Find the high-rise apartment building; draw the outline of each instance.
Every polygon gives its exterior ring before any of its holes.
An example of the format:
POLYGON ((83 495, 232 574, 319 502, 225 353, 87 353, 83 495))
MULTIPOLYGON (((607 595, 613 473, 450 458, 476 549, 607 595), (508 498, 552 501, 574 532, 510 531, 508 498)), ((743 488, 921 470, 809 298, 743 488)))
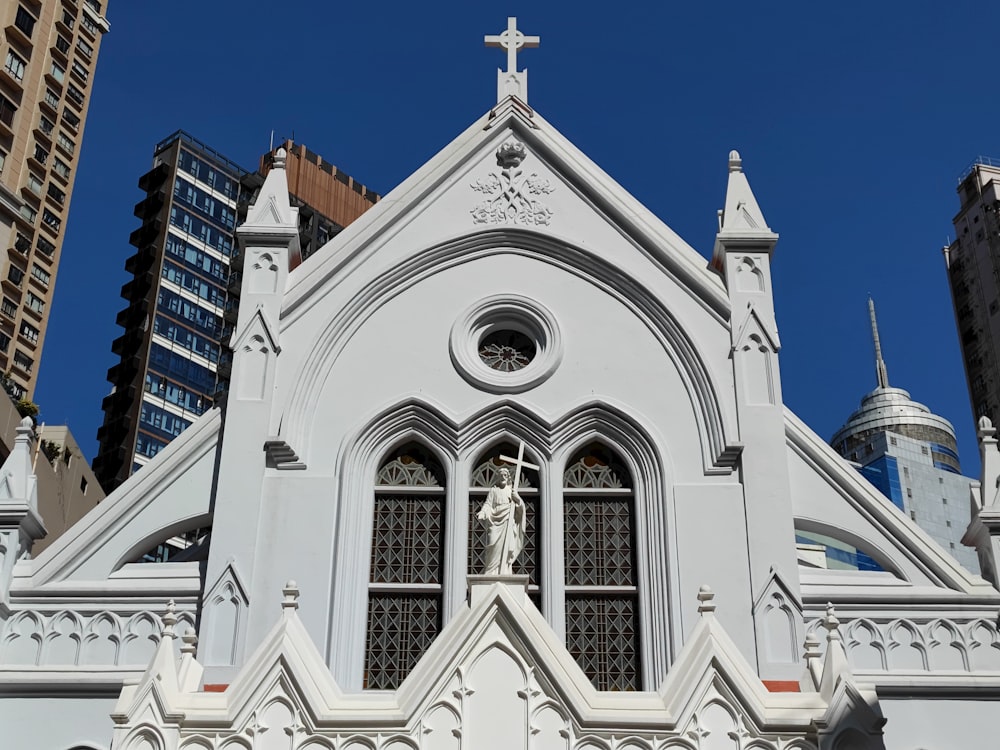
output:
POLYGON ((101 39, 110 28, 104 14, 107 3, 94 0, 47 2, 36 0, 0 0, 3 29, 4 70, 0 73, 0 241, 7 250, 0 273, 0 371, 7 373, 7 388, 15 396, 30 395, 34 389, 62 247, 71 196, 101 39))
POLYGON ((890 386, 879 338, 873 302, 868 300, 875 351, 877 387, 862 398, 860 406, 832 438, 831 444, 838 453, 859 466, 859 470, 897 506, 970 571, 979 572, 979 565, 975 550, 962 546, 961 540, 970 519, 970 483, 976 480, 962 476, 954 430, 949 421, 931 412, 928 407, 911 399, 907 391, 890 386))
POLYGON ((957 190, 960 200, 960 210, 953 220, 956 238, 944 251, 974 420, 987 415, 995 424, 1000 423, 1000 188, 1000 160, 980 158, 962 175, 957 190))
MULTIPOLYGON (((108 493, 152 458, 224 394, 229 376, 229 359, 226 347, 237 309, 241 274, 235 228, 271 166, 273 151, 261 156, 260 171, 252 173, 183 131, 178 131, 155 146, 152 169, 140 178, 139 186, 146 194, 133 211, 143 224, 129 236, 136 251, 124 264, 133 277, 120 292, 129 304, 116 318, 126 332, 112 343, 112 351, 121 358, 107 373, 113 391, 103 400, 104 422, 98 432, 99 448, 93 470, 108 493)), ((287 141, 287 166, 297 178, 292 187, 299 210, 301 258, 292 260, 296 264, 320 247, 380 198, 303 146, 287 141)))

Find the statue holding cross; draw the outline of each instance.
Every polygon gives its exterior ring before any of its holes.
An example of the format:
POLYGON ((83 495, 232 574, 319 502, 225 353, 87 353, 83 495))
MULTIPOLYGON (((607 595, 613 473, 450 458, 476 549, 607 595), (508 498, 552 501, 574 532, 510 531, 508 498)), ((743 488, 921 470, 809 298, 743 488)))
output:
POLYGON ((484 573, 488 575, 513 575, 513 565, 524 546, 525 532, 525 505, 518 492, 523 468, 536 469, 540 467, 524 461, 524 441, 519 444, 517 459, 501 455, 499 459, 514 466, 514 476, 512 481, 509 468, 500 468, 498 481, 490 490, 477 518, 489 528, 484 573))

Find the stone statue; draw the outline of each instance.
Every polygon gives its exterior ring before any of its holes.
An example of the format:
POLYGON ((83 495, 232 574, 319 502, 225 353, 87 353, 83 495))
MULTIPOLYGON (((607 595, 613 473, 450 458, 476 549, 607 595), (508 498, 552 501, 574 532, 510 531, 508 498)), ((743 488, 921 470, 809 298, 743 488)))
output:
POLYGON ((483 505, 477 516, 480 521, 489 527, 484 570, 485 575, 513 575, 512 565, 524 546, 525 534, 525 508, 524 503, 511 479, 510 471, 506 468, 501 468, 497 483, 491 488, 483 505))

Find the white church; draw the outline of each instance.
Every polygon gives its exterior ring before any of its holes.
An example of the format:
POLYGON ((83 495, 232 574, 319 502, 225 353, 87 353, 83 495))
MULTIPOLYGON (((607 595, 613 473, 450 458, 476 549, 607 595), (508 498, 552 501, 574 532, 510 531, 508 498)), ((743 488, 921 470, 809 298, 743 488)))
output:
POLYGON ((710 263, 617 184, 527 104, 527 72, 518 69, 517 52, 538 43, 510 22, 486 43, 506 49, 496 106, 307 262, 288 272, 299 234, 280 153, 239 234, 244 272, 228 404, 210 412, 35 559, 25 553, 43 532, 31 459, 35 434, 27 419, 0 474, 0 748, 16 750, 940 750, 995 746, 1000 673, 998 566, 1000 450, 992 424, 982 422, 983 480, 966 540, 978 550, 986 579, 968 573, 783 405, 770 267, 776 242, 734 150, 710 263), (160 564, 137 563, 144 551, 181 532, 212 526, 202 559, 160 564), (822 549, 796 543, 796 534, 833 537, 871 556, 882 571, 827 570, 822 549))

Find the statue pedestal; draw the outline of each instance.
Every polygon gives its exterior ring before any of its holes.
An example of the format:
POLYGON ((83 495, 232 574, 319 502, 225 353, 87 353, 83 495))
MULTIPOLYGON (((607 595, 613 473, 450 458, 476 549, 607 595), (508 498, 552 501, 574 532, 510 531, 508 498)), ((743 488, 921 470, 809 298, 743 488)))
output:
POLYGON ((527 604, 529 601, 527 593, 529 576, 525 575, 468 575, 467 579, 468 589, 468 600, 470 607, 474 607, 485 597, 494 585, 502 585, 520 604, 527 604))

